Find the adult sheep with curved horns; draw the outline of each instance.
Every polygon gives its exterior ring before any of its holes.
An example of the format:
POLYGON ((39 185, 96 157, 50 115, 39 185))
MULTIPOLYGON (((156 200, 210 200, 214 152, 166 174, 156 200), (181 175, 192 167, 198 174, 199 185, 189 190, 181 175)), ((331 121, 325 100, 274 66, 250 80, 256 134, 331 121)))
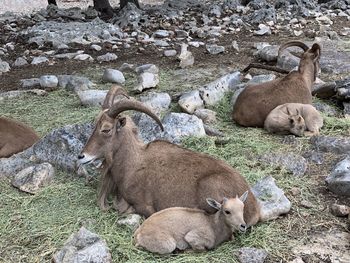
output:
MULTIPOLYGON (((245 179, 235 170, 227 164, 210 156, 186 149, 166 141, 158 140, 145 144, 138 138, 138 129, 130 117, 121 115, 125 110, 134 110, 143 112, 153 118, 163 130, 160 119, 147 107, 135 99, 122 99, 103 111, 98 118, 94 131, 78 158, 81 165, 91 163, 98 159, 103 159, 103 165, 104 169, 98 203, 102 209, 106 209, 106 200, 109 195, 113 195, 114 207, 121 213, 135 212, 147 217, 160 210, 171 207, 180 207, 199 208, 211 213, 215 213, 215 209, 211 208, 205 200, 208 196, 222 202, 224 197, 229 197, 241 196, 245 191, 249 191, 244 211, 244 219, 248 226, 256 224, 260 217, 260 208, 245 179)), ((106 101, 113 101, 108 97, 106 101)))
POLYGON ((26 125, 15 120, 3 117, 0 117, 0 158, 5 158, 9 157, 14 154, 21 152, 31 146, 39 140, 39 136, 38 136, 33 129, 26 125))
POLYGON ((250 127, 263 127, 267 115, 276 107, 282 104, 289 103, 293 103, 312 104, 312 87, 319 69, 319 62, 321 51, 320 45, 316 43, 310 48, 304 43, 297 41, 290 41, 281 46, 278 52, 279 57, 284 49, 295 46, 303 49, 304 53, 301 55, 298 70, 290 72, 287 76, 278 79, 255 85, 247 86, 238 97, 233 109, 233 120, 240 125, 250 127))

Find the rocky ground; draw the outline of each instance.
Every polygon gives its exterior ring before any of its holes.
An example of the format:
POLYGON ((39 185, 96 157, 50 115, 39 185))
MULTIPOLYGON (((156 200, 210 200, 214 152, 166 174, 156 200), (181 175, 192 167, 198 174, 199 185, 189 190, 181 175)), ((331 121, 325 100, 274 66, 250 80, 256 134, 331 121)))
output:
POLYGON ((33 262, 54 260, 61 262, 69 257, 90 257, 95 262, 252 262, 253 258, 259 262, 350 262, 349 232, 350 178, 349 163, 350 141, 350 1, 343 1, 244 1, 232 0, 228 1, 170 1, 161 6, 145 5, 142 12, 130 5, 109 22, 101 21, 93 9, 59 9, 51 7, 29 15, 19 16, 7 13, 0 17, 0 114, 21 120, 34 128, 43 138, 39 143, 15 157, 0 160, 0 197, 3 202, 0 208, 0 257, 2 262, 33 262), (138 114, 132 115, 145 142, 161 137, 186 147, 210 154, 226 161, 241 172, 251 184, 264 207, 264 215, 267 221, 256 226, 249 232, 207 253, 180 253, 165 257, 160 257, 135 249, 132 244, 132 231, 140 221, 139 217, 122 218, 113 211, 101 212, 95 204, 98 180, 94 166, 76 171, 75 158, 91 131, 91 124, 111 83, 122 83, 131 94, 152 107, 163 119, 165 132, 161 133, 148 118, 138 114), (302 40, 309 44, 317 41, 322 45, 321 72, 314 88, 314 105, 322 114, 325 124, 319 137, 307 138, 271 135, 261 129, 243 128, 232 123, 230 116, 234 96, 248 83, 259 83, 284 75, 264 70, 252 69, 247 73, 241 72, 250 62, 259 62, 290 70, 299 64, 297 59, 287 53, 277 60, 278 45, 290 40, 302 40))

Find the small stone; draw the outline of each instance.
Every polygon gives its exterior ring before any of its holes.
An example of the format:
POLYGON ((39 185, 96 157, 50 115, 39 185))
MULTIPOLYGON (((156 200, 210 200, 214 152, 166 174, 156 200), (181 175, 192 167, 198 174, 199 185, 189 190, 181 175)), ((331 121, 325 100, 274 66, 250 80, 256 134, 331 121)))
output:
POLYGON ((223 46, 219 46, 216 44, 208 44, 206 45, 206 49, 210 54, 214 55, 218 55, 217 54, 225 52, 225 47, 223 46))
POLYGON ((344 217, 350 214, 350 207, 345 205, 333 204, 330 208, 331 213, 336 216, 340 217, 344 217))
POLYGON ((294 188, 290 188, 292 189, 290 190, 292 195, 295 196, 297 196, 301 194, 301 190, 299 188, 295 187, 292 187, 294 188))
POLYGON ((188 32, 187 32, 183 30, 176 29, 175 32, 177 38, 187 38, 189 36, 188 32))
POLYGON ((243 247, 239 249, 238 254, 238 258, 240 262, 241 263, 263 263, 268 255, 268 254, 264 249, 260 249, 249 247, 243 247))
POLYGON ((314 206, 312 203, 306 200, 302 200, 300 204, 302 207, 306 208, 310 209, 308 208, 313 208, 314 206))
POLYGON ((43 88, 56 88, 58 85, 58 78, 54 75, 43 75, 45 76, 41 76, 39 80, 40 86, 43 88))
POLYGON ((194 115, 201 119, 202 119, 203 123, 206 124, 212 124, 216 122, 217 121, 216 116, 216 112, 208 109, 197 109, 194 111, 194 115))
POLYGON ((115 54, 111 53, 107 53, 103 55, 97 57, 97 61, 102 62, 107 62, 117 60, 118 56, 115 54))
POLYGON ((84 61, 87 60, 92 62, 94 59, 88 54, 80 54, 76 56, 73 58, 76 60, 84 61))
POLYGON ((11 68, 10 67, 9 63, 5 62, 6 61, 1 61, 1 58, 0 61, 0 75, 3 73, 10 71, 11 68))
POLYGON ((26 65, 28 65, 28 64, 27 60, 23 57, 18 57, 20 58, 17 58, 13 64, 14 67, 18 67, 26 65))
POLYGON ((239 46, 236 40, 232 42, 232 46, 235 51, 238 52, 239 52, 239 46))
POLYGON ((167 57, 172 57, 177 55, 177 54, 176 50, 164 50, 164 56, 167 57))
POLYGON ((201 98, 198 90, 193 90, 195 91, 188 92, 183 94, 180 98, 178 102, 179 105, 184 112, 191 114, 193 114, 196 109, 201 108, 204 106, 203 101, 201 98))
POLYGON ((272 74, 267 74, 269 75, 257 75, 252 78, 252 79, 247 82, 247 85, 258 84, 259 84, 270 81, 276 79, 276 75, 272 74))
POLYGON ((126 226, 134 230, 138 227, 140 226, 141 216, 137 214, 131 214, 126 217, 127 218, 119 219, 117 222, 117 224, 122 226, 126 226))
POLYGON ((33 65, 35 65, 48 62, 49 61, 47 57, 40 56, 38 57, 34 57, 31 63, 33 65))
POLYGON ((348 157, 343 160, 337 164, 331 173, 325 180, 328 188, 334 193, 339 195, 350 196, 350 157, 348 157))
POLYGON ((98 45, 94 44, 90 46, 90 48, 91 50, 100 51, 102 50, 102 47, 98 45))
POLYGON ((29 79, 22 79, 20 80, 20 84, 21 88, 25 89, 32 88, 40 86, 40 79, 38 78, 33 78, 29 79))
POLYGON ((48 185, 52 180, 54 176, 54 170, 53 166, 49 163, 40 164, 28 167, 16 174, 12 182, 12 185, 18 188, 22 191, 34 194, 43 186, 48 185))
POLYGON ((151 108, 153 111, 154 112, 159 115, 160 114, 166 111, 169 107, 171 103, 171 98, 169 94, 167 93, 159 93, 151 92, 144 96, 142 96, 140 97, 140 101, 151 108))
POLYGON ((153 88, 157 86, 159 82, 159 75, 157 74, 152 73, 148 72, 143 72, 145 73, 141 73, 138 77, 138 83, 134 90, 137 91, 141 92, 145 89, 153 88))
POLYGON ((123 63, 120 67, 119 70, 123 72, 134 72, 135 70, 135 65, 127 63, 123 63))
POLYGON ((271 35, 271 31, 270 27, 263 24, 259 24, 259 30, 255 31, 254 30, 254 34, 260 36, 267 35, 271 35))
POLYGON ((304 33, 303 32, 302 30, 294 30, 293 32, 295 36, 299 37, 300 36, 304 33))
POLYGON ((125 78, 122 72, 118 70, 112 69, 105 69, 102 79, 104 80, 102 81, 114 83, 121 84, 125 83, 125 78))
POLYGON ((90 89, 88 90, 82 90, 76 91, 81 103, 81 105, 88 106, 101 106, 106 96, 108 91, 106 90, 94 90, 90 89))
POLYGON ((139 66, 135 68, 135 72, 138 74, 144 73, 146 72, 150 73, 157 74, 159 73, 159 69, 156 65, 152 64, 145 64, 140 66, 139 66))
POLYGON ((154 45, 158 46, 159 47, 166 47, 170 46, 168 42, 164 40, 158 40, 160 39, 154 41, 154 45))
POLYGON ((168 37, 173 34, 173 32, 165 30, 158 30, 154 32, 153 35, 154 37, 159 38, 164 38, 168 37))
POLYGON ((181 47, 181 52, 178 58, 179 58, 180 62, 179 64, 180 68, 184 68, 192 66, 194 63, 194 55, 193 57, 192 52, 188 51, 188 45, 186 44, 182 44, 181 47))

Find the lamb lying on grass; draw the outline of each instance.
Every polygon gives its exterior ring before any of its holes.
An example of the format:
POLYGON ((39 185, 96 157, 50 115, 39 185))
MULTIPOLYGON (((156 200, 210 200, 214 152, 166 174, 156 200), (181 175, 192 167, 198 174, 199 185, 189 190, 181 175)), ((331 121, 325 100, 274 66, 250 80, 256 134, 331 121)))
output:
POLYGON ((291 133, 298 136, 308 136, 319 135, 319 130, 323 125, 323 119, 319 112, 310 104, 291 103, 287 103, 282 105, 278 106, 271 111, 267 117, 264 123, 264 127, 268 132, 280 134, 286 134, 291 133))
POLYGON ((221 204, 213 199, 207 197, 207 203, 218 211, 214 214, 208 214, 203 210, 180 207, 174 207, 165 209, 154 214, 146 220, 135 232, 134 237, 135 245, 154 253, 165 254, 173 252, 176 248, 180 250, 184 250, 190 248, 197 251, 201 251, 213 248, 225 241, 229 240, 232 236, 233 232, 238 230, 245 232, 247 227, 243 217, 244 202, 246 201, 248 194, 248 190, 240 197, 226 199, 225 197, 221 204))

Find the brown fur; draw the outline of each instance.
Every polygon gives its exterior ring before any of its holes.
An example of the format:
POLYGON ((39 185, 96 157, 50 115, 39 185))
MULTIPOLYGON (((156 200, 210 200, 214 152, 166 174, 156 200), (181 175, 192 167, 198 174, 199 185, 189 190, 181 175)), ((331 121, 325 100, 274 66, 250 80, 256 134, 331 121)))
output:
POLYGON ((306 135, 307 136, 319 135, 319 130, 323 125, 323 119, 319 112, 310 104, 291 103, 288 103, 278 106, 273 110, 270 113, 267 117, 264 124, 264 128, 268 131, 272 133, 277 133, 281 134, 290 133, 300 136, 306 135))
POLYGON ((10 119, 4 117, 0 117, 0 158, 9 157, 13 154, 21 152, 31 146, 39 140, 38 136, 33 129, 20 122, 10 119))
POLYGON ((189 248, 199 251, 213 248, 225 241, 231 239, 233 232, 240 229, 245 232, 245 223, 243 219, 243 215, 244 203, 238 198, 231 198, 220 204, 213 200, 211 200, 219 205, 217 207, 218 211, 214 214, 206 214, 203 210, 179 207, 168 208, 154 214, 147 219, 143 223, 135 232, 134 237, 135 245, 154 253, 165 254, 173 252, 176 248, 182 250, 189 248))
POLYGON ((312 48, 303 53, 299 65, 298 71, 293 71, 283 78, 255 85, 252 85, 245 88, 238 97, 233 109, 233 120, 240 125, 250 127, 262 127, 267 116, 276 106, 286 103, 293 103, 311 104, 312 100, 311 90, 319 68, 318 67, 321 47, 317 44, 313 44, 312 48))
MULTIPOLYGON (((127 202, 122 206, 128 210, 134 210, 138 213, 147 217, 156 212, 169 207, 182 207, 199 208, 211 213, 216 212, 206 204, 206 197, 211 197, 221 202, 224 196, 231 197, 242 194, 250 188, 245 179, 235 170, 224 162, 204 154, 195 152, 165 141, 156 141, 146 144, 139 140, 137 129, 131 118, 119 116, 112 118, 105 112, 101 116, 97 123, 94 131, 79 157, 81 164, 90 163, 99 158, 104 158, 105 171, 102 181, 99 199, 100 208, 105 208, 106 198, 111 194, 115 196, 116 202, 127 202)), ((250 190, 244 212, 244 218, 249 226, 258 223, 260 215, 259 205, 250 190)))

